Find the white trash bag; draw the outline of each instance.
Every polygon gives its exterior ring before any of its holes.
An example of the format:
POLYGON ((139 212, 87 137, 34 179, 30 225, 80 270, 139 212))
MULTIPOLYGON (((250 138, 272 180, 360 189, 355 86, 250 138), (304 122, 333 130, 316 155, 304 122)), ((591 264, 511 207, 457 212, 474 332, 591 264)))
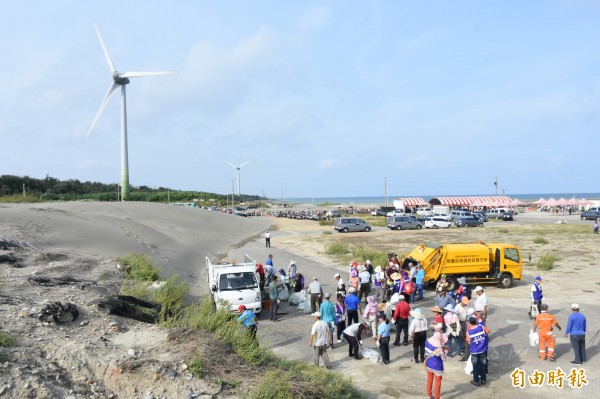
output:
POLYGON ((312 314, 313 313, 311 308, 310 301, 310 294, 306 293, 305 296, 305 304, 304 313, 308 314, 312 314))
POLYGON ((303 301, 298 304, 297 309, 302 311, 305 310, 307 303, 306 305, 306 301, 303 300, 303 301))
POLYGON ((288 303, 291 305, 298 305, 305 300, 305 296, 304 293, 300 292, 294 292, 289 296, 288 303))
POLYGON ((373 349, 369 348, 361 348, 360 351, 362 356, 371 360, 372 362, 377 363, 379 362, 381 358, 381 354, 377 351, 373 349))
POLYGON ((287 286, 284 285, 283 288, 279 294, 279 300, 280 300, 284 301, 289 299, 290 295, 287 286))
POLYGON ((466 363, 464 370, 467 375, 470 375, 473 371, 473 363, 472 365, 471 355, 470 355, 466 363))
POLYGON ((529 338, 530 346, 533 347, 539 345, 539 336, 538 332, 534 332, 533 330, 530 330, 529 338))

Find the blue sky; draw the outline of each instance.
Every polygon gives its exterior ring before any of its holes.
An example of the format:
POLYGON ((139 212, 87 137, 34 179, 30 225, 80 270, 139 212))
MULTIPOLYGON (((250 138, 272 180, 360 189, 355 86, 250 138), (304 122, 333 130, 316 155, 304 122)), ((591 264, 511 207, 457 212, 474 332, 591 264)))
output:
POLYGON ((494 194, 494 177, 505 194, 563 192, 598 192, 597 168, 600 145, 600 2, 594 1, 289 1, 108 1, 5 1, 0 5, 1 47, 0 80, 4 95, 0 99, 0 138, 2 142, 0 173, 115 183, 120 179, 120 119, 118 94, 114 96, 89 139, 85 136, 111 80, 92 22, 96 20, 118 71, 176 70, 178 75, 136 78, 127 87, 130 184, 230 193, 235 172, 225 161, 237 164, 252 161, 241 169, 241 193, 293 197, 358 196, 383 195, 383 180, 387 177, 388 193, 401 196, 424 195, 494 194))

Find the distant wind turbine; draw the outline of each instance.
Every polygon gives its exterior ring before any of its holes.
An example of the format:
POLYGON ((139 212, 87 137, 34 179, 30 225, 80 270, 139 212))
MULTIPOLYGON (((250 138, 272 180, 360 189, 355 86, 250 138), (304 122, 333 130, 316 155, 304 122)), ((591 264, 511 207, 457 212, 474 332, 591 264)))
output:
POLYGON ((237 170, 237 178, 238 192, 238 196, 242 195, 241 194, 240 187, 240 171, 241 167, 249 163, 251 161, 248 161, 237 166, 233 164, 228 161, 224 161, 227 163, 235 169, 237 170))
POLYGON ((129 199, 129 184, 128 161, 127 128, 126 95, 126 85, 130 83, 130 78, 138 77, 166 75, 177 73, 173 71, 141 72, 129 72, 119 73, 116 69, 112 61, 99 29, 94 21, 94 26, 109 68, 112 74, 112 81, 96 115, 88 131, 86 138, 89 137, 112 96, 117 88, 121 87, 121 200, 125 201, 129 199))

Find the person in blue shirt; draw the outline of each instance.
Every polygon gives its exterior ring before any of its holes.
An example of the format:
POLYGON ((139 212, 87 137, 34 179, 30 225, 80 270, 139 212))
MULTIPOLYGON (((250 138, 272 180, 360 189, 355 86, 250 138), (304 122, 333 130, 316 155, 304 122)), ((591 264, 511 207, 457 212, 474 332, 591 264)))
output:
MULTIPOLYGON (((321 320, 327 323, 329 327, 332 337, 333 337, 336 315, 335 305, 331 301, 331 293, 324 293, 324 300, 321 304, 319 311, 321 314, 321 320)), ((333 339, 331 342, 331 349, 334 349, 333 343, 333 339)))
POLYGON ((584 315, 580 313, 578 304, 574 303, 572 306, 572 314, 569 316, 565 334, 568 339, 570 334, 570 339, 575 355, 575 359, 570 363, 577 364, 581 364, 586 361, 585 337, 586 331, 586 319, 584 315))
POLYGON ((424 281, 425 273, 423 269, 423 267, 421 263, 420 262, 417 266, 417 270, 415 280, 416 285, 417 285, 418 298, 419 302, 423 300, 423 293, 424 281))
POLYGON ((374 338, 378 343, 382 359, 384 365, 388 365, 390 362, 389 348, 390 336, 390 331, 391 327, 390 322, 387 318, 385 314, 381 314, 378 316, 379 320, 379 324, 377 328, 377 334, 374 338))
POLYGON ((358 323, 358 315, 361 311, 361 307, 360 300, 357 295, 355 289, 352 287, 350 287, 348 296, 345 298, 344 302, 347 308, 348 326, 354 323, 358 323))
POLYGON ((256 335, 258 322, 256 316, 252 310, 247 309, 243 304, 238 307, 238 311, 242 314, 237 318, 237 322, 241 323, 247 330, 252 337, 252 338, 256 339, 256 335))

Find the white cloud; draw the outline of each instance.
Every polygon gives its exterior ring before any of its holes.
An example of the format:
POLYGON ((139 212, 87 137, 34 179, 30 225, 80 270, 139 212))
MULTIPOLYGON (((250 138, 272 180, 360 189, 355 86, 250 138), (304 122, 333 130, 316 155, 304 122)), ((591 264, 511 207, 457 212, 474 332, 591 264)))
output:
POLYGON ((418 155, 407 159, 402 162, 402 167, 410 167, 427 162, 429 159, 429 157, 425 155, 418 155))
POLYGON ((325 169, 329 169, 338 165, 339 165, 339 161, 334 159, 322 159, 319 164, 318 169, 324 170, 325 169))

